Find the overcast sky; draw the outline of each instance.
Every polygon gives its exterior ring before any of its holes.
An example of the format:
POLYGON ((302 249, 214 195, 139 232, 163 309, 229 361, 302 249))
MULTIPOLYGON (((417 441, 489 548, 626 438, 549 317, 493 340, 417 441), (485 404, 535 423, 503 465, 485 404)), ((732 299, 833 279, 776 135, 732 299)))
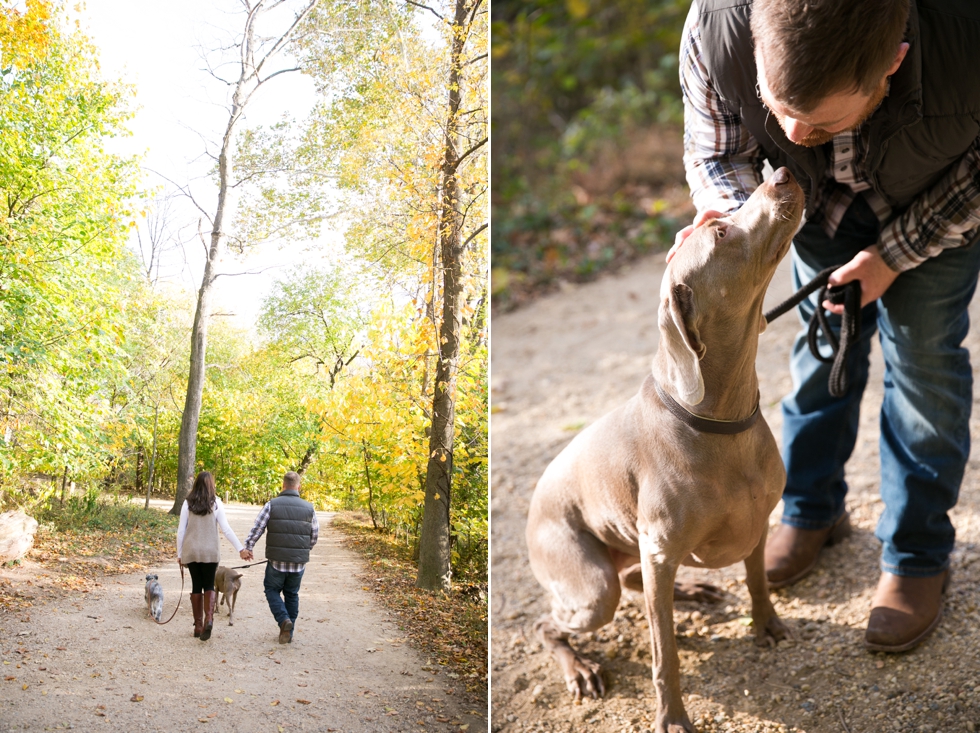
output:
MULTIPOLYGON (((217 189, 206 178, 212 162, 204 153, 206 149, 215 150, 227 120, 227 87, 208 74, 202 52, 229 45, 244 21, 239 0, 86 0, 79 13, 82 28, 98 47, 104 76, 123 80, 135 86, 139 111, 130 125, 134 136, 114 142, 114 150, 142 155, 147 173, 144 181, 148 186, 164 185, 164 180, 149 170, 180 183, 196 180, 195 191, 207 211, 212 211, 217 189)), ((243 264, 228 258, 220 270, 227 272, 264 270, 263 274, 219 278, 216 283, 216 309, 235 313, 240 325, 251 326, 277 272, 299 260, 315 261, 321 254, 300 253, 300 247, 282 251, 272 244, 243 264)), ((312 81, 298 73, 280 75, 262 90, 248 109, 246 124, 263 124, 280 118, 284 111, 301 117, 312 105, 312 81)), ((203 245, 196 239, 185 247, 187 262, 176 252, 166 263, 160 274, 194 292, 199 287, 203 261, 203 245)), ((322 256, 328 259, 336 256, 336 248, 326 246, 322 256)), ((188 207, 183 220, 196 220, 188 207)))

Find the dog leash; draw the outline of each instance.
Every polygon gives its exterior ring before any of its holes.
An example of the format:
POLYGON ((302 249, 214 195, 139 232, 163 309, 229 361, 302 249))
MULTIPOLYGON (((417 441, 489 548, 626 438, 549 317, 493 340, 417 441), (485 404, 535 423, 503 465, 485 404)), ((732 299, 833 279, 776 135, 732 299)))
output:
POLYGON ((159 625, 164 625, 168 623, 173 619, 177 612, 179 608, 182 597, 184 586, 184 567, 181 563, 180 567, 181 577, 181 589, 180 593, 178 597, 178 603, 172 615, 167 620, 162 622, 158 621, 154 618, 153 620, 159 625))
POLYGON ((228 569, 239 569, 248 568, 256 565, 260 565, 269 562, 268 559, 253 563, 246 565, 232 567, 228 569))
POLYGON ((860 281, 855 280, 840 286, 828 286, 829 277, 840 265, 827 268, 819 273, 791 297, 765 314, 767 323, 782 315, 800 303, 819 288, 818 303, 809 321, 807 339, 811 354, 821 362, 832 364, 828 385, 829 393, 834 397, 842 397, 848 392, 849 378, 847 370, 847 361, 854 345, 860 337, 861 327, 860 315, 861 293, 860 281), (836 305, 844 305, 844 313, 841 321, 840 340, 834 335, 822 305, 825 299, 836 305), (820 354, 818 340, 820 330, 831 347, 832 355, 828 358, 820 354))

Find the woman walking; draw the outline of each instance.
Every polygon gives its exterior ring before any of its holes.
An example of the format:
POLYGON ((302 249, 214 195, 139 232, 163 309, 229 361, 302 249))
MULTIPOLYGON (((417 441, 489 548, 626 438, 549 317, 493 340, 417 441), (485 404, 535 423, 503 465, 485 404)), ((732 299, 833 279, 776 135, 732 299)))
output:
POLYGON ((194 636, 206 641, 210 638, 217 596, 214 586, 215 571, 220 561, 220 548, 218 534, 218 527, 240 554, 243 550, 243 546, 229 525, 220 498, 216 496, 214 476, 209 472, 204 470, 196 478, 191 491, 182 506, 177 534, 178 563, 188 568, 192 581, 192 592, 190 596, 194 615, 194 636))

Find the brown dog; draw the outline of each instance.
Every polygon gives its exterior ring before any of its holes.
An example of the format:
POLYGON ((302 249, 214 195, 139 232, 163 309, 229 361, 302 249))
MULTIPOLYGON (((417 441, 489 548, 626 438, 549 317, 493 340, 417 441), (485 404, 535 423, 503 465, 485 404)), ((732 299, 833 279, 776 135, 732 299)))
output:
POLYGON ((658 704, 655 733, 690 733, 694 731, 682 702, 673 619, 674 581, 679 565, 719 568, 744 560, 757 644, 771 644, 789 635, 770 602, 763 561, 769 514, 780 499, 786 475, 770 428, 759 414, 758 380, 755 368, 759 334, 766 328, 762 308, 766 288, 800 224, 804 195, 788 170, 780 169, 730 218, 706 222, 692 233, 668 265, 663 279, 659 313, 660 343, 651 372, 632 401, 583 430, 549 465, 537 485, 531 501, 526 535, 532 572, 552 596, 552 611, 535 622, 536 631, 560 664, 569 690, 578 700, 584 692, 598 698, 604 691, 599 665, 579 655, 569 644, 569 635, 598 629, 613 619, 623 587, 643 591, 651 634, 654 686, 658 704))
POLYGON ((216 570, 214 583, 217 594, 222 596, 219 604, 227 604, 229 612, 229 625, 233 625, 233 613, 238 591, 240 590, 243 574, 222 566, 218 566, 216 570))

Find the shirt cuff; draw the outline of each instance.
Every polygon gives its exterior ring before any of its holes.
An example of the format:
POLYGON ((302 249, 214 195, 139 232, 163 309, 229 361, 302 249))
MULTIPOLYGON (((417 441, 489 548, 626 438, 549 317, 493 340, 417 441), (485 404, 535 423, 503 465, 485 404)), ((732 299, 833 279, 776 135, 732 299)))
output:
POLYGON ((878 249, 880 255, 888 267, 897 272, 912 270, 928 258, 918 253, 913 246, 911 240, 903 234, 901 223, 903 217, 899 217, 884 227, 879 238, 878 249))

